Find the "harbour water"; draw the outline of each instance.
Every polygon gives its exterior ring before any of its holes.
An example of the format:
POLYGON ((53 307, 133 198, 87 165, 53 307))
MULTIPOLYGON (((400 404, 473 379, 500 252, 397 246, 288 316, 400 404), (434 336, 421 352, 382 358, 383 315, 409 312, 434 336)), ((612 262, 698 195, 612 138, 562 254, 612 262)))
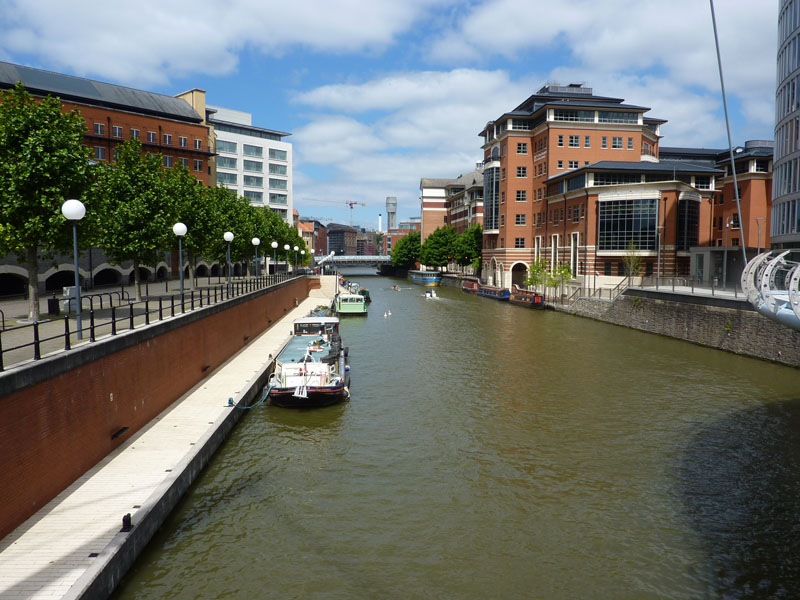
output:
POLYGON ((800 587, 800 371, 551 311, 534 311, 440 286, 438 299, 425 300, 423 288, 404 280, 364 276, 373 299, 368 318, 348 319, 341 325, 352 368, 352 401, 323 409, 301 411, 265 406, 249 412, 125 579, 116 598, 464 598, 793 598, 800 587))

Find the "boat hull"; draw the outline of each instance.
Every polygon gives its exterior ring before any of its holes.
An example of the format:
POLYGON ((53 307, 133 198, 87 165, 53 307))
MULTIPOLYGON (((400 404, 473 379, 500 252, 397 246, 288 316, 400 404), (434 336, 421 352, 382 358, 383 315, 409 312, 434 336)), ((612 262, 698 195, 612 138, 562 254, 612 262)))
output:
POLYGON ((269 391, 269 400, 272 405, 284 408, 311 408, 329 406, 349 399, 349 391, 348 386, 344 385, 333 387, 316 388, 308 387, 305 397, 301 397, 295 396, 296 388, 274 388, 269 391))
POLYGON ((462 291, 473 293, 477 293, 479 287, 479 283, 474 281, 467 280, 463 280, 461 287, 462 291))
POLYGON ((510 297, 510 292, 508 289, 491 287, 485 286, 480 286, 477 292, 478 296, 491 298, 499 300, 508 301, 510 297))
POLYGON ((422 271, 413 271, 409 271, 409 277, 412 282, 425 286, 432 287, 439 286, 441 281, 441 274, 436 272, 422 271))
POLYGON ((509 301, 512 303, 539 309, 544 309, 544 300, 542 295, 529 292, 523 292, 515 291, 510 294, 509 301))

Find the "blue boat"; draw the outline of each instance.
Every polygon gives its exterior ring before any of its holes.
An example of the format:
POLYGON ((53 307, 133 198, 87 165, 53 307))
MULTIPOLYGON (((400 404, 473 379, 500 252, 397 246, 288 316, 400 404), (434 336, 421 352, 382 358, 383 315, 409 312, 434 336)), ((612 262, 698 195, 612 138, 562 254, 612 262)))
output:
POLYGON ((510 297, 510 290, 503 288, 499 288, 488 286, 480 285, 477 292, 478 296, 488 297, 500 300, 508 301, 510 297))
POLYGON ((441 281, 441 274, 437 272, 432 271, 410 270, 408 273, 411 281, 424 286, 439 286, 441 281))

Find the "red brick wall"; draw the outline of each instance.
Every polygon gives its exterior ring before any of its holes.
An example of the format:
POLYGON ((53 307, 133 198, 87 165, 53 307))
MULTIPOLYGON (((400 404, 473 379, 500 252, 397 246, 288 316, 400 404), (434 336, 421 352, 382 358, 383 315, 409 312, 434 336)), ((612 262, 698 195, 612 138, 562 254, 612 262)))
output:
POLYGON ((281 317, 300 300, 306 298, 310 289, 319 287, 319 280, 309 279, 295 282, 131 347, 0 398, 0 510, 0 539, 6 535, 216 368, 281 317), (112 440, 111 435, 123 427, 129 428, 122 436, 112 440))

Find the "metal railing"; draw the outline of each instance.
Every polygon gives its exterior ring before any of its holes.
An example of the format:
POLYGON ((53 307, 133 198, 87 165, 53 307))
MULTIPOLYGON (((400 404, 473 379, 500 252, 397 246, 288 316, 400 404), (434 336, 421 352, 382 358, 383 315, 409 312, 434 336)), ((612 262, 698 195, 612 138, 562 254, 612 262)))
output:
POLYGON ((267 288, 297 277, 286 273, 235 280, 231 282, 178 293, 146 298, 139 302, 134 302, 117 292, 120 302, 115 306, 112 301, 107 308, 100 301, 96 309, 93 300, 89 300, 89 310, 84 315, 79 338, 75 316, 71 314, 51 319, 0 329, 0 372, 11 366, 30 361, 35 361, 53 353, 70 350, 77 345, 91 343, 108 336, 112 336, 144 326, 267 288))

